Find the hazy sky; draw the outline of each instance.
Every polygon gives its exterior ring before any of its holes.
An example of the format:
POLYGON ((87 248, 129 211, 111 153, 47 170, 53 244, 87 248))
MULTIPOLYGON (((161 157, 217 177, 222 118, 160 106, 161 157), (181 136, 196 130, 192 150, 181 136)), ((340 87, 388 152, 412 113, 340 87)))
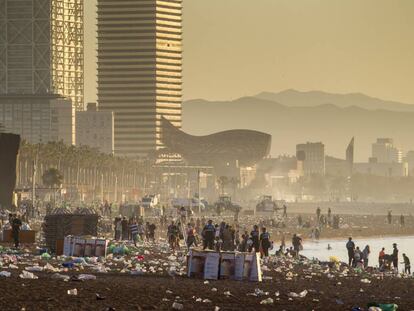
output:
MULTIPOLYGON (((184 0, 184 99, 202 98, 207 99, 232 99, 265 91, 277 91, 289 88, 304 90, 321 90, 340 93, 359 92, 385 99, 390 99, 414 104, 414 0, 184 0)), ((95 28, 96 0, 85 0, 86 11, 85 30, 86 101, 96 101, 95 76, 95 60, 96 39, 95 28)))

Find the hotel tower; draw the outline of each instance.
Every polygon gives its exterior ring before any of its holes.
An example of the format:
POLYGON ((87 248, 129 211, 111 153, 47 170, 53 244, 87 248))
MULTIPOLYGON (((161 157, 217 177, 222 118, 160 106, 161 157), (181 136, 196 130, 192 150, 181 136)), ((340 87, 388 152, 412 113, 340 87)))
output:
POLYGON ((182 76, 182 0, 98 0, 97 8, 98 16, 98 104, 101 111, 113 111, 115 118, 115 154, 120 156, 137 157, 145 157, 162 148, 161 137, 161 122, 163 117, 169 120, 177 127, 181 128, 182 76))

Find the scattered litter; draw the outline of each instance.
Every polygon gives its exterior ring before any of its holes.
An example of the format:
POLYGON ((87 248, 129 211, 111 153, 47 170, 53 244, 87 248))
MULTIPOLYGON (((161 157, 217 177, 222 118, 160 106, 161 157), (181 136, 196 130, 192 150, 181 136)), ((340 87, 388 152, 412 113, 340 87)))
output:
POLYGON ((302 298, 307 297, 305 296, 309 293, 308 292, 307 290, 303 290, 302 292, 298 293, 292 292, 288 293, 288 296, 292 298, 302 298))
POLYGON ((25 279, 38 279, 38 277, 32 273, 28 271, 24 270, 23 270, 21 274, 19 276, 20 278, 25 279))
POLYGON ((78 292, 76 288, 74 289, 67 290, 67 294, 70 295, 75 296, 79 293, 78 292))
POLYGON ((183 304, 182 304, 175 302, 172 304, 172 309, 177 310, 183 310, 184 308, 183 304))
POLYGON ((271 298, 269 298, 262 300, 260 303, 260 304, 265 305, 273 304, 274 302, 275 301, 271 298))
POLYGON ((11 273, 7 271, 1 271, 0 273, 0 277, 10 277, 11 275, 11 273))
POLYGON ((78 279, 83 281, 86 280, 96 280, 96 276, 95 275, 87 274, 80 274, 78 277, 78 279))

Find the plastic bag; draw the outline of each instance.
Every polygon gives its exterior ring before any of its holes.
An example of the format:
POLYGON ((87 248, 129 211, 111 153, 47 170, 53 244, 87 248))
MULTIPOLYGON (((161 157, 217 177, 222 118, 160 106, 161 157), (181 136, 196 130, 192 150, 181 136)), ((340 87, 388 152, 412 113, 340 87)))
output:
POLYGON ((96 280, 96 276, 95 275, 87 274, 81 274, 78 276, 78 280, 96 280))
POLYGON ((11 273, 7 271, 1 271, 0 273, 0 277, 10 277, 11 275, 11 273))
POLYGON ((38 279, 38 277, 32 273, 28 271, 23 270, 21 274, 19 276, 20 278, 25 279, 38 279))

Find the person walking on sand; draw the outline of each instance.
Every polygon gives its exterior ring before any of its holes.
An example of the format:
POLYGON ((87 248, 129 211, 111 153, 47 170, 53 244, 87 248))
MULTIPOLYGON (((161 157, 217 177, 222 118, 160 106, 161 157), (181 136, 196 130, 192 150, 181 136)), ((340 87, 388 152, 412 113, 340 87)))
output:
POLYGON ((363 261, 363 255, 359 247, 357 246, 354 252, 354 258, 353 267, 356 268, 362 268, 363 266, 362 259, 363 261))
POLYGON ((411 275, 410 259, 407 257, 405 253, 402 254, 403 258, 404 262, 403 261, 404 265, 404 272, 409 275, 411 275))
POLYGON ((195 234, 195 230, 191 224, 189 222, 187 225, 187 231, 186 229, 187 235, 187 248, 189 249, 194 245, 196 248, 197 246, 197 244, 195 234))
POLYGON ((390 210, 388 211, 387 220, 389 225, 393 224, 392 223, 392 211, 390 210))
POLYGON ((203 250, 205 250, 207 248, 211 250, 215 249, 214 248, 215 232, 215 228, 212 222, 212 220, 208 220, 208 222, 205 226, 202 231, 203 245, 203 250))
POLYGON ((287 218, 287 207, 284 203, 283 208, 283 217, 286 218, 287 218))
POLYGON ((394 269, 396 272, 397 274, 398 272, 398 250, 396 242, 395 244, 394 242, 393 247, 392 260, 394 269))
POLYGON ((379 253, 378 259, 379 267, 380 268, 382 267, 384 263, 385 253, 385 248, 383 247, 379 253))
POLYGON ((269 249, 271 246, 270 238, 270 234, 267 232, 266 228, 263 227, 262 229, 262 233, 260 235, 260 247, 262 255, 262 257, 268 257, 269 255, 269 249))
POLYGON ((365 270, 368 266, 368 263, 369 259, 370 249, 369 245, 366 245, 366 246, 362 252, 362 256, 365 270))
POLYGON ((133 218, 129 227, 131 234, 131 239, 133 242, 136 247, 137 245, 138 227, 137 222, 135 218, 133 218))
POLYGON ((15 248, 18 248, 20 242, 19 235, 22 224, 22 222, 19 217, 15 214, 13 218, 11 223, 12 229, 12 234, 14 242, 15 248))
POLYGON ((318 205, 316 212, 317 219, 315 220, 317 220, 317 224, 319 224, 320 221, 321 211, 320 207, 318 205))
POLYGON ((294 234, 292 238, 292 240, 293 250, 296 258, 300 257, 299 256, 299 252, 301 248, 302 239, 296 234, 294 234))
POLYGON ((260 250, 260 243, 259 238, 260 234, 257 225, 254 225, 253 229, 250 234, 251 239, 253 243, 249 248, 249 252, 252 252, 253 248, 255 249, 255 252, 259 252, 260 250))
POLYGON ((348 253, 348 260, 349 258, 348 266, 350 266, 350 268, 353 264, 355 252, 355 244, 352 240, 352 237, 349 237, 347 244, 346 242, 346 246, 348 253))

